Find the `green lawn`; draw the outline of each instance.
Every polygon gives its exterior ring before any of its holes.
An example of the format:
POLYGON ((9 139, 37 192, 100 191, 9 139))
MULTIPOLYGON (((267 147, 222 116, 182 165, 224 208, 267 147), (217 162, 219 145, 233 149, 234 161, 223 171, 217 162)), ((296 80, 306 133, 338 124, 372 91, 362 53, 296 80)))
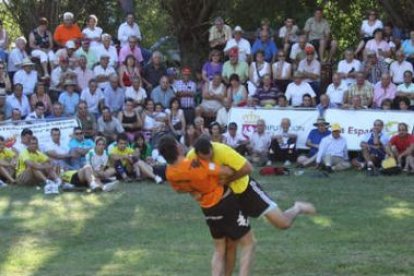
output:
MULTIPOLYGON (((159 186, 146 183, 121 184, 119 191, 108 194, 67 193, 59 196, 45 197, 42 192, 32 188, 6 188, 0 190, 0 275, 209 275, 212 244, 200 210, 189 196, 176 194, 166 185, 159 186)), ((299 217, 292 229, 285 231, 275 230, 262 219, 252 221, 257 243, 253 275, 414 275, 414 177, 403 176, 393 177, 367 177, 363 173, 347 172, 334 174, 329 178, 313 178, 308 175, 283 177, 256 177, 282 208, 287 208, 297 199, 313 201, 318 209, 319 215, 312 217, 299 217)))

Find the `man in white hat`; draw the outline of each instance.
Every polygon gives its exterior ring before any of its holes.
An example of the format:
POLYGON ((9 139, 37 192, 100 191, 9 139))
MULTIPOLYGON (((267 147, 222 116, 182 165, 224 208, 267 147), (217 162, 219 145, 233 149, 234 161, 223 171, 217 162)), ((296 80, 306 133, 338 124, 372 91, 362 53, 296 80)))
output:
POLYGON ((22 61, 21 65, 21 69, 17 71, 14 75, 13 79, 13 83, 21 83, 23 86, 23 93, 28 96, 29 96, 33 93, 38 80, 38 76, 37 71, 33 70, 34 63, 28 58, 26 58, 22 61))
POLYGON ((75 89, 77 85, 75 81, 74 83, 71 79, 66 79, 63 85, 64 90, 60 95, 58 101, 63 105, 64 109, 64 114, 68 116, 74 115, 76 111, 76 107, 78 104, 80 99, 79 94, 75 93, 75 89))
POLYGON ((58 49, 55 55, 56 57, 54 61, 54 67, 58 65, 59 65, 60 60, 64 58, 70 60, 72 63, 76 58, 74 54, 76 50, 76 45, 74 41, 70 40, 65 43, 65 48, 58 49))
POLYGON ((227 54, 230 49, 236 46, 239 50, 239 60, 249 62, 251 57, 251 46, 250 44, 247 40, 242 37, 243 31, 243 29, 239 26, 235 26, 233 34, 233 38, 228 41, 227 42, 224 51, 227 54))

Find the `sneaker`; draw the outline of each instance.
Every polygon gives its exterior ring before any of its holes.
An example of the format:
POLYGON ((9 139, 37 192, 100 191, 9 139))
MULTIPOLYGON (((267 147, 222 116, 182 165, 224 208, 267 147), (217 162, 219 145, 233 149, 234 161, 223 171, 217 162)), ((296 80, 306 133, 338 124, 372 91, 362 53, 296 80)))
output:
POLYGON ((59 186, 55 183, 52 181, 48 180, 47 179, 46 184, 44 187, 44 194, 46 195, 55 194, 59 194, 59 186))
POLYGON ((163 180, 160 176, 156 175, 155 176, 154 181, 155 179, 156 184, 160 184, 164 181, 163 180))
POLYGON ((0 188, 3 188, 8 186, 4 181, 0 180, 0 188))
POLYGON ((288 160, 287 159, 284 163, 284 167, 287 167, 291 166, 291 162, 288 160))
POLYGON ((105 192, 109 192, 117 188, 119 183, 119 181, 117 180, 110 182, 104 185, 103 184, 102 190, 105 192))
POLYGON ((92 192, 96 192, 102 190, 102 187, 99 185, 94 181, 92 181, 90 185, 90 187, 92 191, 92 192))
POLYGON ((61 178, 57 178, 54 182, 59 186, 63 185, 62 184, 62 179, 61 178))
POLYGON ((62 187, 62 190, 67 191, 69 191, 75 189, 75 185, 74 185, 70 183, 64 182, 61 187, 62 187))
POLYGON ((273 161, 269 160, 266 162, 266 166, 272 166, 272 162, 273 161))

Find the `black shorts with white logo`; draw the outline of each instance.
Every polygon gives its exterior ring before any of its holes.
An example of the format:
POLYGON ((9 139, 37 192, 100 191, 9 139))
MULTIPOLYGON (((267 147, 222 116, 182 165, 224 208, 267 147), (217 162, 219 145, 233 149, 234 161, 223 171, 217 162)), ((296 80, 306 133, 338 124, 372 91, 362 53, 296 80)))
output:
POLYGON ((241 210, 236 198, 232 193, 230 193, 222 199, 218 204, 212 207, 208 208, 201 208, 205 216, 206 222, 209 227, 211 235, 214 239, 219 239, 227 237, 233 240, 237 240, 241 238, 250 231, 250 225, 247 216, 245 216, 241 210))
POLYGON ((235 195, 244 214, 248 215, 247 216, 256 218, 266 214, 269 211, 275 208, 277 208, 277 204, 271 199, 257 182, 252 178, 250 178, 248 186, 244 192, 239 194, 235 194, 235 195))

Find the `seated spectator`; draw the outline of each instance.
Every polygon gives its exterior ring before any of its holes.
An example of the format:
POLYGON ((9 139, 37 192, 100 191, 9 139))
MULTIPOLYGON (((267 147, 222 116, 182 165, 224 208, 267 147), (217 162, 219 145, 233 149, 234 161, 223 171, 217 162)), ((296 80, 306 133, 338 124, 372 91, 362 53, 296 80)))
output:
POLYGON ((393 106, 393 101, 389 99, 384 99, 381 104, 381 110, 391 110, 393 106))
POLYGON ((385 61, 381 60, 378 59, 374 51, 367 51, 367 58, 365 62, 363 62, 361 70, 364 72, 365 76, 370 83, 374 85, 375 84, 379 81, 380 81, 381 75, 384 73, 388 73, 388 65, 385 61))
POLYGON ((360 53, 364 48, 366 43, 370 40, 374 38, 374 31, 378 29, 382 29, 383 25, 382 21, 377 18, 377 13, 373 10, 369 11, 368 12, 368 17, 367 19, 362 21, 362 24, 360 30, 360 34, 362 38, 362 39, 359 43, 357 48, 355 52, 356 55, 359 55, 360 53))
POLYGON ((241 83, 245 84, 248 78, 249 70, 248 64, 246 62, 238 60, 238 49, 236 48, 232 48, 229 52, 229 60, 224 63, 223 68, 222 74, 223 80, 225 84, 230 84, 230 76, 234 74, 238 75, 239 78, 241 83))
POLYGON ((43 103, 41 102, 37 102, 35 105, 34 111, 28 114, 28 115, 25 119, 26 121, 35 123, 35 122, 44 120, 45 118, 45 114, 44 116, 45 111, 45 107, 43 103))
POLYGON ((102 92, 98 87, 97 83, 95 79, 91 79, 89 82, 89 86, 81 92, 80 100, 85 101, 88 107, 88 112, 94 116, 97 117, 99 114, 99 110, 100 108, 103 104, 104 100, 104 96, 102 92))
POLYGON ((108 84, 103 92, 105 106, 109 107, 110 110, 112 114, 118 114, 119 111, 121 111, 125 101, 125 90, 120 87, 119 86, 119 79, 117 75, 118 74, 113 74, 109 76, 109 86, 108 84))
POLYGON ((264 60, 268 63, 273 63, 275 59, 276 53, 277 55, 278 50, 275 43, 274 43, 273 39, 270 38, 269 33, 267 30, 262 30, 260 33, 260 38, 256 39, 252 47, 252 54, 255 55, 258 51, 262 51, 264 54, 264 60))
POLYGON ((154 51, 152 54, 151 61, 147 64, 144 66, 143 71, 143 80, 142 80, 145 86, 145 87, 149 92, 158 85, 161 78, 163 76, 166 74, 166 68, 164 64, 164 58, 163 54, 159 51, 154 51))
POLYGON ((324 116, 325 111, 332 108, 336 108, 338 107, 335 103, 331 102, 329 95, 323 94, 320 96, 320 103, 315 107, 317 108, 319 112, 319 116, 322 117, 324 116))
POLYGON ((209 29, 209 42, 210 48, 216 49, 221 51, 222 50, 223 50, 228 40, 230 40, 232 36, 232 32, 231 27, 225 24, 223 19, 220 17, 216 17, 214 21, 214 25, 209 29))
POLYGON ((111 35, 110 35, 106 33, 102 34, 101 39, 102 43, 95 48, 95 50, 98 60, 101 60, 102 56, 109 56, 109 66, 113 68, 117 68, 118 64, 118 56, 117 49, 112 44, 112 39, 111 35))
POLYGON ((184 112, 185 118, 187 123, 193 122, 195 115, 195 109, 196 83, 190 79, 191 75, 191 69, 188 67, 183 67, 181 71, 182 75, 182 79, 178 80, 175 85, 177 90, 176 93, 177 98, 180 100, 180 105, 184 112))
POLYGON ((142 133, 137 133, 137 134, 134 139, 134 143, 133 143, 132 147, 135 151, 139 153, 139 158, 144 161, 148 164, 150 164, 150 165, 155 163, 153 159, 152 158, 152 150, 153 152, 151 145, 145 141, 145 138, 142 133))
POLYGON ((35 88, 35 93, 32 94, 30 98, 30 105, 33 110, 37 102, 41 102, 44 104, 45 108, 45 114, 46 116, 50 115, 52 107, 52 103, 50 98, 48 94, 46 92, 46 87, 44 82, 38 82, 35 88))
POLYGON ((282 51, 278 51, 277 58, 278 56, 278 61, 274 62, 272 66, 273 77, 273 81, 275 85, 280 91, 285 92, 288 84, 291 82, 292 74, 292 66, 290 63, 286 62, 286 54, 287 52, 280 50, 282 51))
POLYGON ((236 122, 232 122, 228 124, 227 131, 223 136, 223 143, 231 147, 237 151, 239 153, 244 156, 247 152, 247 146, 249 142, 243 135, 237 132, 238 127, 236 122))
MULTIPOLYGON (((351 102, 350 104, 346 104, 342 106, 343 109, 358 110, 364 109, 368 109, 368 107, 363 105, 363 101, 361 96, 359 95, 355 95, 351 98, 351 102)), ((386 100, 388 100, 387 98, 386 100)))
POLYGON ((20 110, 15 108, 16 109, 12 109, 12 111, 10 119, 6 120, 6 122, 10 122, 14 124, 15 125, 20 124, 18 123, 23 123, 21 122, 22 120, 21 112, 20 110))
POLYGON ((121 123, 117 118, 112 115, 110 110, 109 107, 105 106, 102 110, 102 116, 98 119, 97 124, 97 131, 109 142, 107 143, 111 143, 116 140, 117 135, 124 132, 125 131, 121 123))
POLYGON ((127 134, 129 141, 133 141, 136 134, 140 132, 142 129, 143 124, 141 118, 141 117, 134 109, 134 103, 132 99, 128 98, 127 98, 124 105, 124 109, 120 111, 118 115, 118 119, 124 129, 126 134, 127 134))
POLYGON ((203 65, 202 70, 202 78, 205 83, 207 83, 213 80, 214 76, 218 74, 222 74, 223 67, 223 63, 221 61, 222 53, 218 50, 212 50, 209 55, 209 61, 208 61, 203 65))
POLYGON ((13 145, 13 149, 19 153, 23 152, 30 144, 30 141, 33 135, 33 134, 32 130, 28 128, 24 128, 21 132, 20 139, 21 137, 20 142, 18 142, 13 145))
POLYGON ((55 56, 55 58, 53 66, 54 67, 59 64, 61 60, 65 60, 67 61, 70 68, 75 68, 77 63, 77 59, 75 55, 76 47, 75 42, 71 40, 70 40, 65 43, 65 47, 60 49, 56 51, 55 56))
POLYGON ((83 37, 89 39, 91 43, 91 48, 96 48, 101 45, 101 36, 103 31, 102 28, 101 28, 97 26, 98 22, 98 19, 96 15, 92 14, 93 15, 89 15, 88 20, 87 18, 86 26, 82 31, 83 37))
POLYGON ((223 101, 226 97, 226 88, 222 82, 221 74, 216 74, 212 80, 205 83, 203 88, 202 97, 202 101, 200 105, 196 108, 196 112, 197 116, 202 116, 208 118, 215 118, 217 113, 219 109, 223 107, 223 101))
POLYGON ((151 95, 151 99, 156 103, 161 103, 164 108, 168 107, 171 100, 171 99, 175 97, 175 93, 169 84, 168 77, 166 76, 162 76, 164 77, 161 77, 159 85, 152 90, 151 95))
POLYGON ((147 94, 145 90, 142 86, 141 83, 142 85, 141 79, 138 77, 134 77, 132 80, 132 84, 131 86, 126 88, 125 93, 125 98, 127 99, 131 99, 133 103, 135 109, 138 111, 142 110, 146 97, 147 99, 147 94))
POLYGON ((272 80, 270 74, 267 74, 263 76, 261 83, 257 89, 255 93, 254 98, 260 106, 265 107, 272 107, 276 105, 277 101, 277 97, 280 92, 276 87, 272 85, 272 80))
POLYGON ((414 147, 414 134, 409 134, 408 125, 405 123, 398 123, 398 134, 394 135, 390 140, 386 148, 386 153, 387 151, 388 156, 394 157, 397 162, 397 165, 402 168, 406 165, 406 158, 411 155, 412 155, 414 147))
MULTIPOLYGON (((77 76, 75 72, 69 67, 68 59, 62 58, 60 58, 58 66, 52 70, 51 75, 51 79, 50 90, 53 90, 59 92, 64 87, 62 87, 64 82, 68 79, 72 80, 76 82, 77 80, 77 76)), ((55 100, 52 94, 51 96, 52 100, 55 100)), ((55 99, 57 100, 58 95, 55 99)), ((56 93, 57 95, 60 93, 56 93)))
POLYGON ((61 143, 61 132, 59 128, 52 128, 50 133, 51 135, 51 141, 42 146, 44 147, 43 151, 50 159, 53 165, 60 169, 66 170, 70 169, 70 164, 69 166, 71 156, 69 146, 61 143))
POLYGON ((20 69, 22 64, 24 60, 30 58, 25 49, 27 43, 26 38, 22 36, 15 39, 15 48, 11 50, 7 61, 8 69, 7 69, 9 76, 10 80, 13 80, 14 74, 20 69))
POLYGON ((410 71, 406 71, 405 73, 404 71, 403 82, 403 83, 399 85, 398 84, 396 96, 399 97, 405 97, 411 100, 410 104, 412 106, 414 106, 414 83, 412 82, 413 78, 413 73, 410 71))
POLYGON ((327 128, 329 128, 329 123, 322 117, 317 119, 316 123, 312 124, 317 128, 311 130, 307 138, 306 142, 306 146, 310 148, 308 156, 302 155, 298 157, 297 162, 300 167, 306 167, 312 165, 316 160, 317 154, 321 140, 325 137, 331 134, 331 131, 327 128))
POLYGON ((69 12, 65 12, 63 15, 63 23, 57 26, 55 30, 53 38, 57 45, 57 46, 62 48, 65 47, 65 43, 68 41, 74 40, 78 40, 82 38, 82 34, 80 29, 76 23, 74 23, 74 16, 73 14, 69 12))
POLYGON ((13 109, 17 109, 20 110, 22 118, 24 119, 30 112, 31 108, 30 107, 29 101, 26 95, 23 94, 23 85, 19 83, 15 83, 14 86, 14 90, 12 95, 7 96, 6 101, 6 108, 7 106, 6 115, 8 117, 10 117, 13 109))
POLYGON ((343 105, 345 96, 347 92, 348 88, 347 84, 343 81, 342 82, 341 77, 339 73, 334 73, 332 77, 332 83, 327 87, 326 94, 330 98, 331 102, 335 104, 339 107, 343 105))
POLYGON ((361 66, 362 66, 360 61, 354 57, 354 54, 352 49, 347 49, 344 53, 344 60, 341 60, 338 64, 337 72, 342 79, 342 82, 348 87, 356 83, 356 74, 361 71, 361 66))
POLYGON ((126 21, 119 26, 118 30, 117 37, 121 44, 121 47, 128 45, 129 39, 130 36, 134 36, 138 39, 141 40, 142 38, 139 26, 135 21, 135 18, 133 13, 130 12, 126 14, 126 21))
POLYGON ((270 39, 274 40, 275 34, 271 26, 271 23, 269 19, 267 18, 263 18, 260 23, 260 27, 258 27, 255 34, 258 39, 260 38, 261 32, 262 31, 267 31, 269 35, 270 39))
POLYGON ((199 134, 200 135, 205 135, 209 136, 210 134, 209 129, 205 127, 205 122, 203 118, 204 117, 196 117, 194 120, 194 125, 196 130, 199 134))
POLYGON ((397 60, 392 62, 389 69, 391 77, 392 77, 392 82, 397 85, 403 84, 404 80, 404 73, 408 71, 409 72, 413 73, 413 65, 409 62, 405 60, 405 56, 403 52, 401 50, 397 50, 396 55, 397 60))
POLYGON ((33 65, 34 65, 29 58, 25 58, 22 62, 21 65, 21 69, 19 70, 14 74, 13 81, 14 84, 19 83, 23 85, 23 92, 26 96, 30 97, 33 93, 38 80, 38 78, 37 71, 34 70, 33 65))
POLYGON ((391 77, 389 73, 384 73, 381 77, 381 81, 376 84, 375 85, 374 90, 373 107, 380 108, 381 106, 381 102, 385 99, 389 99, 393 100, 394 99, 396 95, 397 89, 396 85, 391 82, 391 77))
POLYGON ((303 94, 307 94, 311 95, 313 103, 314 106, 316 102, 315 97, 317 96, 309 83, 303 81, 303 76, 301 72, 295 72, 294 75, 294 81, 287 86, 287 89, 285 95, 287 100, 290 101, 292 106, 295 107, 301 106, 303 102, 303 94))
POLYGON ((178 99, 176 98, 172 98, 170 104, 169 109, 166 109, 165 112, 167 115, 167 121, 169 125, 170 129, 170 130, 174 135, 179 140, 181 136, 185 134, 186 125, 184 113, 182 109, 180 107, 180 103, 178 99))
POLYGON ((377 58, 382 60, 391 56, 391 49, 388 43, 384 40, 384 36, 383 29, 376 29, 373 34, 374 38, 370 40, 366 43, 365 49, 365 53, 372 52, 376 54, 377 58))
POLYGON ((266 125, 264 120, 260 119, 257 122, 255 131, 250 138, 250 142, 248 146, 247 146, 252 163, 259 166, 262 166, 266 164, 268 160, 269 150, 271 143, 272 138, 271 134, 265 132, 266 125))
POLYGON ((63 105, 59 102, 58 101, 54 103, 53 102, 52 109, 52 113, 47 117, 50 119, 63 119, 67 117, 64 114, 64 109, 63 105))
POLYGON ((272 162, 279 161, 284 162, 284 166, 290 166, 292 162, 295 162, 297 158, 296 145, 297 139, 297 135, 290 131, 291 121, 287 118, 283 118, 281 121, 280 128, 275 134, 272 139, 270 146, 270 162, 268 162, 268 165, 271 165, 271 161, 272 162))
POLYGON ((260 50, 258 50, 255 54, 255 61, 254 61, 250 64, 249 73, 249 81, 247 82, 249 95, 250 97, 255 95, 257 89, 261 83, 262 80, 265 75, 270 75, 271 73, 271 67, 269 63, 264 60, 264 51, 260 50))
POLYGON ((341 136, 342 129, 340 125, 334 122, 331 127, 332 134, 323 138, 319 144, 319 148, 317 154, 316 162, 317 168, 325 168, 328 172, 345 170, 351 167, 348 156, 347 142, 345 138, 341 136))
POLYGON ((82 168, 85 164, 86 160, 85 157, 86 155, 89 151, 91 149, 95 146, 93 141, 91 139, 87 139, 84 137, 84 133, 81 127, 75 127, 74 130, 72 137, 69 143, 70 156, 71 156, 70 164, 73 169, 78 169, 82 168))
POLYGON ((96 120, 95 116, 90 114, 88 111, 88 107, 86 102, 82 100, 78 103, 77 109, 76 118, 79 122, 82 128, 84 135, 84 137, 88 139, 92 139, 95 137, 97 126, 96 120))
POLYGON ((230 119, 231 105, 231 100, 228 98, 224 98, 223 101, 223 107, 218 110, 217 113, 216 118, 216 122, 217 122, 221 125, 222 129, 225 129, 228 123, 229 117, 230 119))
POLYGON ((48 157, 39 150, 38 145, 38 140, 34 135, 30 139, 27 149, 24 149, 19 155, 17 165, 16 177, 16 181, 18 185, 30 186, 39 186, 45 183, 47 187, 47 185, 56 185, 58 186, 62 184, 61 179, 57 176, 55 172, 55 168, 48 157))
POLYGON ((414 62, 414 30, 411 30, 410 33, 410 37, 403 42, 401 48, 408 61, 412 63, 414 62))
POLYGON ((389 141, 388 135, 383 132, 384 122, 378 119, 374 121, 374 124, 371 132, 366 134, 361 141, 360 145, 361 149, 360 156, 352 160, 352 164, 358 169, 363 170, 366 166, 369 170, 380 167, 382 162, 386 156, 386 147, 389 141))
POLYGON ((71 81, 72 80, 66 80, 63 86, 64 90, 60 95, 58 100, 62 105, 64 109, 64 113, 66 116, 70 116, 74 114, 75 114, 76 108, 78 104, 80 99, 78 94, 75 91, 76 83, 71 81))
POLYGON ((361 101, 361 105, 365 108, 372 107, 370 106, 374 103, 373 102, 374 93, 372 85, 366 80, 365 75, 363 72, 358 72, 356 75, 356 82, 355 84, 350 86, 348 90, 345 93, 344 102, 342 107, 347 108, 353 104, 352 100, 354 96, 359 96, 361 101))
POLYGON ((77 84, 78 86, 76 90, 78 91, 82 91, 83 89, 87 88, 88 85, 90 80, 94 77, 94 72, 90 69, 87 66, 87 61, 86 56, 82 55, 81 55, 78 60, 78 64, 80 65, 75 68, 74 72, 76 75, 77 84))
POLYGON ((411 110, 410 109, 410 100, 406 97, 396 97, 394 100, 396 106, 398 110, 405 111, 411 110))
POLYGON ((52 65, 56 57, 53 51, 53 38, 51 32, 47 29, 48 25, 48 20, 44 17, 40 17, 38 26, 30 32, 29 37, 29 45, 31 49, 31 55, 39 59, 43 70, 43 78, 49 78, 48 64, 52 65))
POLYGON ((81 47, 76 50, 74 54, 76 56, 75 57, 79 58, 81 56, 85 56, 87 60, 87 67, 92 70, 98 61, 98 58, 96 53, 94 49, 90 47, 90 40, 87 38, 83 38, 81 43, 81 47))
POLYGON ((127 55, 123 63, 123 64, 120 65, 119 72, 120 85, 124 88, 128 87, 132 85, 132 79, 136 77, 140 77, 139 65, 136 59, 133 55, 127 55))
POLYGON ((95 66, 93 70, 93 74, 98 84, 98 86, 102 92, 106 89, 105 88, 109 85, 109 77, 114 74, 116 74, 116 72, 114 68, 110 66, 109 65, 109 56, 106 54, 102 54, 100 57, 100 61, 98 65, 95 66))
POLYGON ((306 56, 306 58, 300 61, 298 67, 297 71, 301 73, 303 77, 303 81, 309 83, 315 93, 319 96, 321 66, 320 62, 315 58, 314 52, 314 48, 312 47, 307 47, 309 48, 305 48, 306 56))
POLYGON ((289 103, 289 102, 284 94, 282 94, 277 97, 277 107, 280 108, 284 108, 288 107, 289 103))
POLYGON ((224 51, 227 55, 229 51, 229 50, 233 48, 237 48, 238 50, 238 57, 240 61, 242 61, 249 62, 251 57, 251 46, 249 42, 249 41, 242 37, 243 33, 243 29, 239 26, 235 26, 233 33, 233 38, 227 41, 224 51))
POLYGON ((240 83, 240 79, 238 75, 233 73, 230 77, 229 82, 230 85, 227 89, 227 96, 228 100, 232 103, 232 106, 236 106, 240 107, 241 106, 245 106, 247 103, 248 94, 246 90, 245 86, 240 83))
POLYGON ((180 143, 185 146, 186 152, 188 152, 193 146, 198 138, 199 138, 200 134, 196 129, 194 125, 195 124, 187 124, 186 128, 185 133, 180 139, 180 143))
POLYGON ((118 58, 120 65, 125 62, 128 56, 133 56, 137 63, 136 67, 137 66, 143 61, 143 58, 141 50, 138 44, 138 38, 135 36, 130 36, 128 39, 128 44, 122 46, 122 48, 120 49, 118 58))
POLYGON ((310 94, 304 94, 302 98, 302 104, 299 106, 302 108, 313 108, 314 106, 313 101, 312 103, 312 98, 310 94))
POLYGON ((94 176, 101 180, 106 180, 112 177, 116 174, 115 168, 109 164, 109 156, 107 152, 106 147, 107 146, 106 141, 104 137, 97 137, 95 141, 95 148, 90 149, 86 156, 86 166, 91 166, 94 176))
POLYGON ((278 36, 279 40, 281 40, 283 47, 283 52, 288 53, 292 45, 298 41, 299 28, 298 27, 295 23, 293 18, 289 17, 286 17, 284 21, 284 26, 283 26, 279 29, 278 36))
POLYGON ((5 182, 5 181, 10 184, 16 184, 16 179, 14 178, 15 170, 17 162, 17 155, 13 150, 6 147, 5 144, 5 140, 3 136, 0 136, 0 187, 8 186, 5 182))
POLYGON ((7 72, 6 67, 6 63, 4 63, 1 59, 0 62, 0 89, 2 93, 10 92, 11 92, 11 82, 9 76, 6 72, 7 72))
POLYGON ((210 138, 212 142, 223 143, 224 141, 224 136, 223 136, 220 124, 216 122, 212 122, 209 127, 210 133, 210 138))
MULTIPOLYGON (((289 57, 292 62, 292 68, 295 72, 300 61, 306 58, 305 48, 306 49, 314 46, 308 42, 306 35, 302 35, 298 37, 298 42, 297 42, 292 45, 289 57)), ((317 59, 317 53, 315 53, 316 57, 317 59)))
POLYGON ((314 17, 308 19, 305 24, 304 30, 307 35, 310 42, 317 49, 319 49, 319 56, 321 61, 324 61, 324 53, 326 48, 329 48, 330 50, 327 60, 329 63, 336 53, 337 43, 336 41, 331 39, 331 33, 330 26, 327 20, 323 18, 323 11, 321 8, 317 8, 315 12, 314 17))

